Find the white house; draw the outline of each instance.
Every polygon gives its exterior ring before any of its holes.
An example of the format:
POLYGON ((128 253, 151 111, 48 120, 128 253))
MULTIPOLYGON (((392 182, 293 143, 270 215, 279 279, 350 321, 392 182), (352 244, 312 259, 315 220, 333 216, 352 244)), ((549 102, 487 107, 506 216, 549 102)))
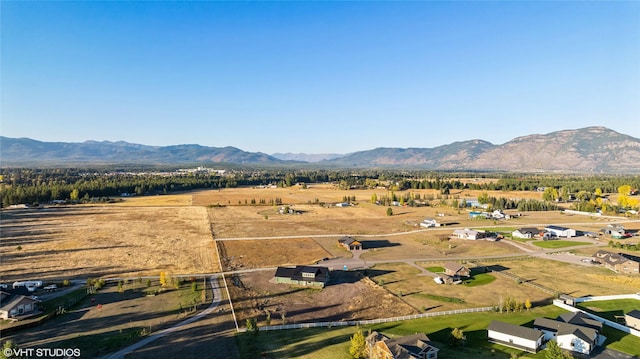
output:
POLYGON ((458 229, 453 231, 453 236, 454 236, 461 239, 470 240, 477 240, 483 238, 484 238, 485 232, 478 231, 466 228, 464 229, 458 229))
POLYGON ((532 353, 536 353, 543 343, 543 333, 538 330, 502 322, 493 320, 487 328, 488 341, 494 343, 527 351, 532 353))
POLYGON ((530 239, 538 235, 539 235, 540 231, 536 228, 521 228, 512 232, 512 236, 516 238, 530 239))
POLYGON ((434 219, 426 218, 428 219, 424 219, 420 224, 421 227, 429 228, 430 227, 438 227, 441 225, 434 219))
POLYGON ((551 233, 557 237, 563 237, 567 238, 571 237, 575 237, 577 234, 575 229, 571 229, 569 228, 552 225, 545 227, 545 230, 550 233, 551 233))
MULTIPOLYGON (((589 354, 600 341, 604 341, 604 337, 599 337, 598 330, 590 327, 593 320, 581 321, 582 325, 574 324, 558 320, 554 320, 546 318, 535 318, 533 327, 543 332, 545 341, 551 340, 555 339, 559 347, 568 350, 584 354, 589 354)), ((567 317, 563 319, 571 319, 567 317)))
POLYGON ((590 354, 591 352, 597 344, 597 333, 594 329, 564 323, 561 327, 556 336, 556 340, 559 347, 565 349, 584 354, 590 354))

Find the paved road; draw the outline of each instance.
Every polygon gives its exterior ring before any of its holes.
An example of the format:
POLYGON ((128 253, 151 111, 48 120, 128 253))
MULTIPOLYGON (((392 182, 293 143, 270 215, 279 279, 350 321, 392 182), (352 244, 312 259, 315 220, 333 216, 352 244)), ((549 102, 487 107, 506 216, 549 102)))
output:
POLYGON ((119 359, 124 358, 124 356, 139 349, 160 338, 170 333, 176 332, 184 326, 200 319, 213 312, 214 310, 220 303, 221 294, 216 275, 211 277, 209 282, 213 292, 213 298, 212 302, 207 309, 179 323, 172 327, 165 329, 153 334, 138 342, 105 357, 108 359, 119 359))

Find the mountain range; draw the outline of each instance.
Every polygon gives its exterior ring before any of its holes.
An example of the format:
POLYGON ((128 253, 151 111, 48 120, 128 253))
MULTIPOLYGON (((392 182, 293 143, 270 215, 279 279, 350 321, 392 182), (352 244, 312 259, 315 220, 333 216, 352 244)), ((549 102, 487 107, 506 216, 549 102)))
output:
POLYGON ((87 164, 239 164, 325 167, 330 168, 400 168, 407 169, 542 172, 594 173, 640 173, 640 139, 625 135, 604 127, 588 127, 519 137, 500 145, 477 139, 453 143, 432 148, 379 148, 342 155, 336 154, 278 154, 270 155, 258 152, 246 152, 234 147, 209 147, 192 144, 168 146, 149 146, 125 142, 89 141, 78 143, 56 142, 43 142, 25 138, 10 138, 0 136, 0 166, 87 164))

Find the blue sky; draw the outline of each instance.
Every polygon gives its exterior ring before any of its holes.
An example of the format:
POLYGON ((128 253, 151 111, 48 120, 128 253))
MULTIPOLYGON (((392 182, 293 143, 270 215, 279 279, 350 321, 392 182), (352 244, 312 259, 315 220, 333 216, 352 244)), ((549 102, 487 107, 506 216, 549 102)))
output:
POLYGON ((120 140, 150 145, 195 143, 208 146, 233 146, 252 152, 344 153, 381 147, 433 147, 457 141, 483 139, 498 145, 519 136, 600 125, 640 138, 640 2, 491 2, 352 2, 348 1, 280 2, 120 2, 47 2, 1 1, 1 134, 10 137, 27 137, 44 141, 120 140))

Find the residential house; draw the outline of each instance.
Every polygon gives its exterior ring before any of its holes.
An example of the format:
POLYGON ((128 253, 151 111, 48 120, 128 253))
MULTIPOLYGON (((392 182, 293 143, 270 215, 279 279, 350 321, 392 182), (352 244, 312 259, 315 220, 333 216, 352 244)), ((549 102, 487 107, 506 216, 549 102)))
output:
POLYGON ((540 235, 541 231, 539 229, 531 227, 524 227, 526 228, 521 228, 516 230, 512 232, 512 236, 515 238, 530 239, 540 235))
POLYGON ((345 236, 338 240, 338 244, 348 250, 362 250, 362 243, 353 238, 349 236, 345 236))
POLYGON ((506 214, 501 210, 497 209, 498 210, 494 210, 491 214, 491 218, 496 219, 510 219, 511 217, 510 215, 506 214))
POLYGON ((351 204, 347 202, 343 202, 335 204, 336 207, 347 207, 351 206, 351 204))
POLYGON ((583 354, 590 354, 597 344, 598 334, 594 329, 565 323, 563 323, 556 334, 556 340, 560 348, 583 354))
POLYGON ((581 326, 591 328, 595 330, 599 333, 602 333, 603 323, 591 318, 583 312, 570 312, 561 315, 557 317, 557 320, 567 323, 581 326))
POLYGON ((550 233, 551 233, 557 237, 563 237, 567 238, 571 237, 575 237, 577 234, 576 230, 564 227, 552 225, 545 227, 545 230, 550 233))
POLYGON ((429 228, 430 227, 438 227, 440 226, 440 222, 439 224, 435 219, 426 218, 428 219, 424 219, 420 224, 421 227, 429 228))
POLYGON ((448 262, 444 264, 445 274, 455 280, 459 279, 463 277, 469 277, 470 275, 470 270, 463 265, 453 262, 448 262))
POLYGON ((582 313, 575 317, 576 313, 567 313, 569 314, 558 317, 558 321, 546 318, 536 318, 534 321, 534 328, 543 332, 545 341, 551 340, 555 340, 561 348, 584 354, 589 354, 594 349, 596 345, 600 345, 606 338, 600 336, 600 330, 593 329, 599 325, 592 323, 595 322, 582 313), (568 320, 577 323, 581 323, 585 325, 566 322, 563 320, 568 320))
POLYGON ((600 232, 601 232, 606 235, 610 235, 615 238, 624 238, 626 234, 624 226, 615 224, 610 224, 606 227, 601 229, 600 232))
POLYGON ((539 330, 534 329, 493 320, 487 329, 488 341, 494 343, 518 349, 524 350, 528 352, 535 353, 539 350, 543 343, 543 333, 539 330))
POLYGON ((21 294, 17 294, 18 291, 4 290, 0 292, 0 319, 7 320, 22 316, 28 316, 37 313, 38 311, 37 305, 40 301, 32 297, 21 294))
POLYGON ((614 253, 602 250, 598 250, 593 256, 593 260, 602 264, 607 268, 618 273, 631 274, 640 274, 640 257, 639 257, 624 253, 614 253))
POLYGON ((486 236, 486 232, 466 228, 464 229, 458 229, 453 231, 453 236, 461 239, 470 240, 476 240, 484 238, 486 236))
POLYGON ((625 318, 626 326, 636 329, 636 330, 640 330, 640 310, 633 310, 626 314, 625 313, 625 318))
POLYGON ((313 266, 298 266, 294 267, 278 267, 275 274, 275 282, 301 286, 321 287, 321 288, 326 286, 329 280, 329 270, 327 267, 313 266))
POLYGON ((431 344, 430 340, 424 333, 420 333, 391 339, 377 332, 372 332, 366 339, 368 353, 370 359, 437 359, 439 349, 431 344))

